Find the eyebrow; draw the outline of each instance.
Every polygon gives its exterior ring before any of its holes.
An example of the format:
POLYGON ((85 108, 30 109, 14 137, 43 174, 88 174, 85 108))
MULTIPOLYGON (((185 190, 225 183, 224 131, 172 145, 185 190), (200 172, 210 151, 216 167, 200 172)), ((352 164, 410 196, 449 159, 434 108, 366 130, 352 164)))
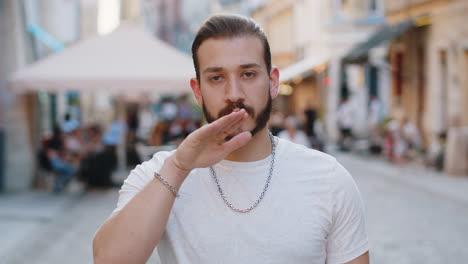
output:
POLYGON ((220 72, 224 69, 221 67, 214 66, 216 67, 209 67, 204 70, 203 73, 218 72, 220 72))
MULTIPOLYGON (((204 70, 203 73, 212 73, 219 72, 223 71, 223 67, 215 66, 213 67, 209 67, 204 70)), ((241 69, 254 68, 261 68, 261 65, 260 65, 256 63, 249 63, 247 64, 243 64, 239 66, 241 69)))
POLYGON ((262 66, 256 63, 248 63, 250 64, 246 64, 240 65, 240 68, 244 69, 249 68, 259 68, 262 66))

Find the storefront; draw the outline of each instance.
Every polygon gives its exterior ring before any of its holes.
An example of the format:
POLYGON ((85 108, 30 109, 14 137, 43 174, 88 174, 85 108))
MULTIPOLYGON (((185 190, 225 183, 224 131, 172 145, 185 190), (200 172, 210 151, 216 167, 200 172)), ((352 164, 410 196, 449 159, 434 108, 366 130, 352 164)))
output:
POLYGON ((276 103, 279 109, 285 113, 289 114, 293 114, 297 116, 301 119, 303 118, 305 109, 313 108, 320 113, 323 112, 326 92, 326 74, 327 60, 323 57, 309 57, 280 71, 280 83, 281 81, 279 96, 276 103))

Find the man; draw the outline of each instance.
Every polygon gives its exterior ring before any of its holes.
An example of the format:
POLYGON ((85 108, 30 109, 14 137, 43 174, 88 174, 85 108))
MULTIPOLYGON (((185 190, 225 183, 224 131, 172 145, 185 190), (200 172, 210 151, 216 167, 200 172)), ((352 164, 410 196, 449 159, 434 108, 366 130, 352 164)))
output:
POLYGON ((116 210, 97 233, 94 242, 95 263, 145 263, 156 247, 163 263, 368 263, 368 247, 362 202, 352 177, 330 156, 271 136, 266 128, 271 108, 271 101, 278 93, 279 70, 271 65, 271 57, 268 43, 264 33, 255 22, 247 18, 233 15, 217 15, 209 18, 198 32, 192 47, 196 76, 190 83, 198 104, 202 106, 208 124, 190 134, 174 152, 157 152, 153 158, 134 169, 123 185, 116 210))
POLYGON ((348 100, 345 96, 342 100, 338 108, 337 118, 338 116, 338 125, 340 130, 341 136, 339 145, 341 150, 346 151, 350 151, 353 137, 352 129, 353 121, 354 110, 353 112, 352 106, 348 100))
POLYGON ((286 118, 285 122, 285 129, 278 134, 278 138, 284 139, 293 142, 307 147, 311 147, 310 141, 306 134, 301 130, 300 126, 300 122, 296 116, 295 115, 291 115, 286 118))

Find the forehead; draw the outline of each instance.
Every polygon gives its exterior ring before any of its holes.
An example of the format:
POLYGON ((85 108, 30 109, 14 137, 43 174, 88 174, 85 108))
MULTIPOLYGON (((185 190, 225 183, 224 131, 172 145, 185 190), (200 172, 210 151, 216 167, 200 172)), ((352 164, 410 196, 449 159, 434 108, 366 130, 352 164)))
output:
POLYGON ((263 56, 263 47, 260 39, 254 36, 238 36, 240 37, 220 38, 211 38, 204 41, 200 46, 197 53, 199 66, 201 71, 209 67, 220 67, 228 69, 232 68, 236 68, 242 65, 254 63, 261 65, 262 67, 266 69, 266 67, 263 56))

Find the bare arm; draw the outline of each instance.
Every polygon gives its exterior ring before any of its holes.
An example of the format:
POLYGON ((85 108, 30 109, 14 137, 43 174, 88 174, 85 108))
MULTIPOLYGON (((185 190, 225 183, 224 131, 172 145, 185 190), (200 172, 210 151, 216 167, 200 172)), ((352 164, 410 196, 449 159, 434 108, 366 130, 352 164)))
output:
MULTIPOLYGON (((157 179, 153 179, 150 183, 145 186, 124 208, 106 221, 97 232, 93 242, 93 250, 95 263, 145 263, 160 240, 165 230, 169 215, 175 199, 173 193, 157 179)), ((243 146, 251 139, 250 132, 244 132, 239 134, 226 143, 224 139, 231 131, 235 131, 246 116, 245 109, 230 114, 193 132, 179 147, 177 151, 165 161, 159 172, 170 184, 179 189, 185 179, 192 169, 210 166, 217 163, 234 150, 243 146)))
POLYGON ((370 263, 369 256, 369 251, 367 251, 367 252, 358 257, 351 261, 344 264, 368 264, 370 263))

